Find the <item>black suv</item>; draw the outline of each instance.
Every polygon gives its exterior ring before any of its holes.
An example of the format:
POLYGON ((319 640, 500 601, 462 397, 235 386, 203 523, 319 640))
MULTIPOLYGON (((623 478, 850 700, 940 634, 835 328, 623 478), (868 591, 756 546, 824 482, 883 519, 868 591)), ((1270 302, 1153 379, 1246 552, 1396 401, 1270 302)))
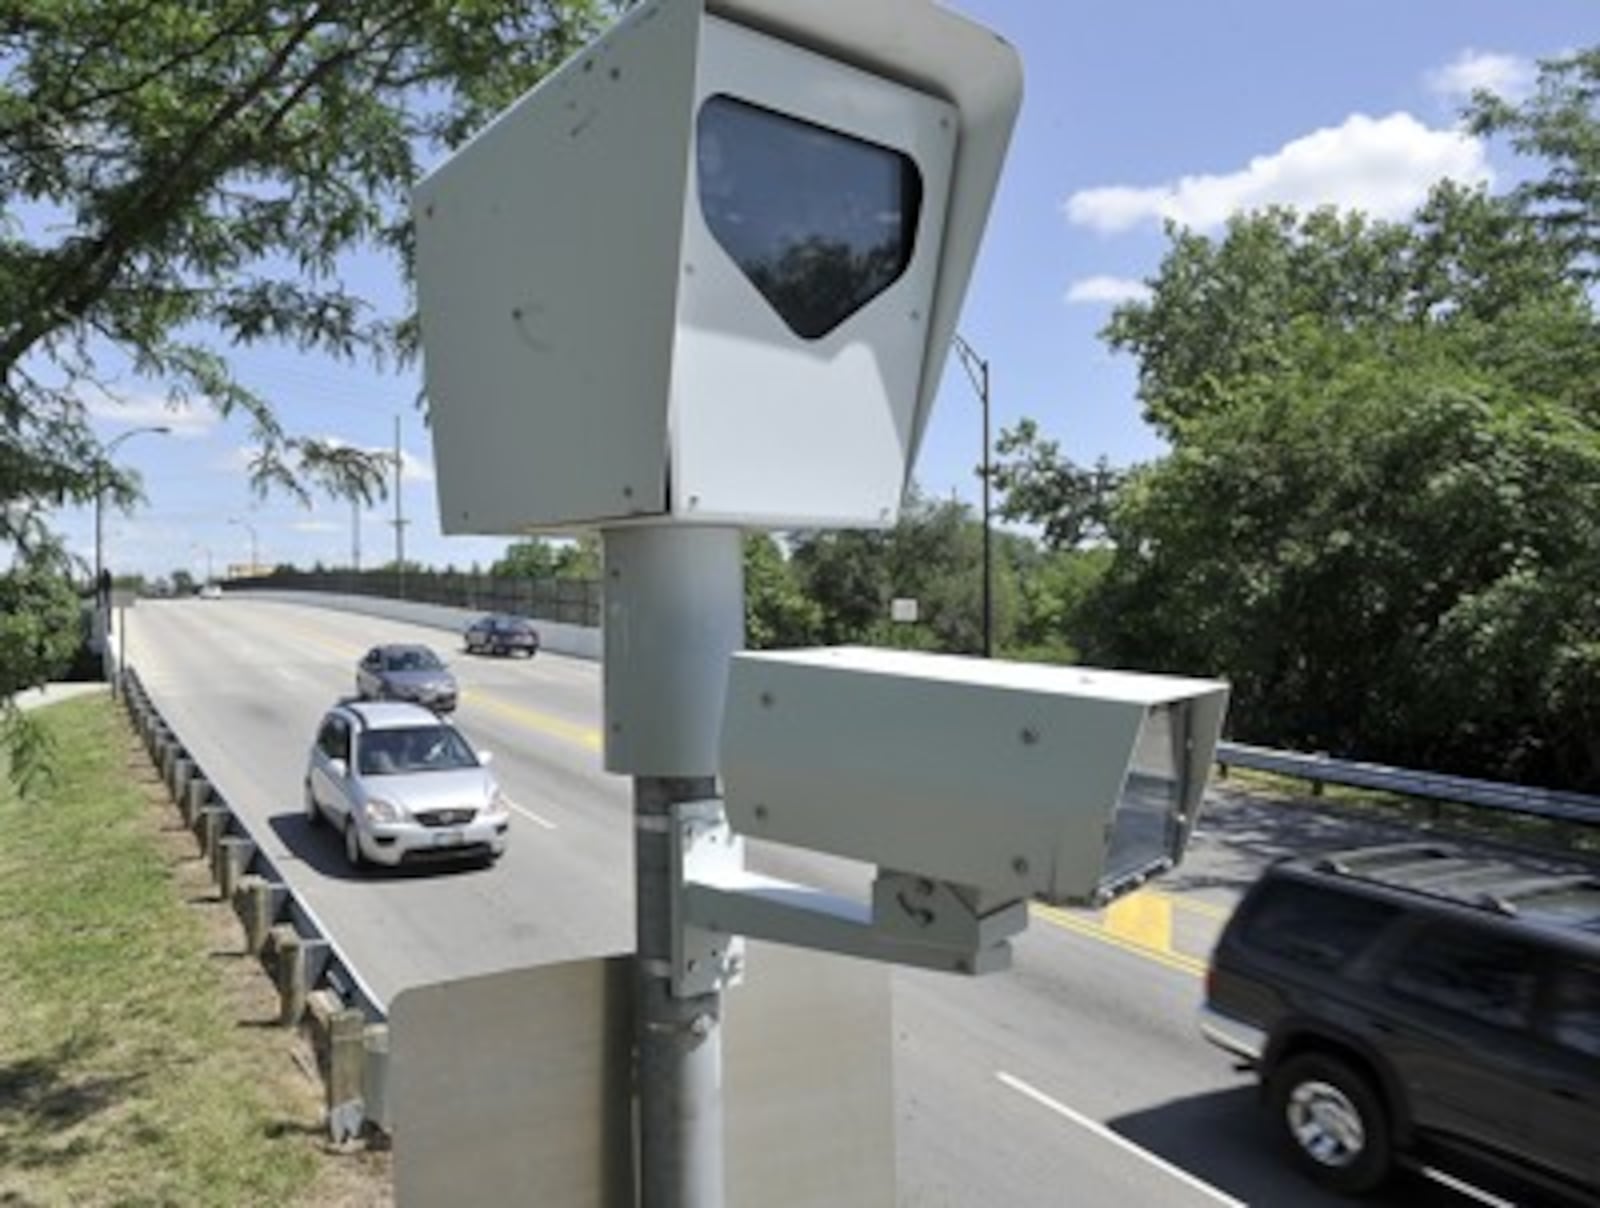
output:
POLYGON ((1204 1035, 1257 1071, 1276 1127, 1301 1170, 1329 1189, 1355 1195, 1378 1187, 1397 1163, 1436 1167, 1481 1186, 1529 1188, 1561 1201, 1600 1206, 1600 878, 1543 874, 1440 844, 1418 843, 1285 860, 1270 867, 1239 904, 1214 952, 1201 1019, 1204 1035))

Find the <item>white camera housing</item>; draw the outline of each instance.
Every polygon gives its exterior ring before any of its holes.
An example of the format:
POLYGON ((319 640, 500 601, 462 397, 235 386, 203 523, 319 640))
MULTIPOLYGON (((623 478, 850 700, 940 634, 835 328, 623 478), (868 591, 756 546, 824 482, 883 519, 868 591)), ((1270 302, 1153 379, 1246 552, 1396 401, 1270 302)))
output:
POLYGON ((726 809, 733 830, 748 836, 847 857, 975 891, 983 900, 1001 903, 1034 896, 1052 903, 1099 904, 1178 863, 1192 831, 1222 725, 1228 689, 1222 682, 866 648, 739 653, 732 661, 721 751, 726 809))
POLYGON ((991 33, 923 0, 647 0, 501 115, 416 187, 418 305, 444 533, 508 533, 662 520, 756 527, 892 525, 920 443, 1021 97, 1017 55, 991 33))

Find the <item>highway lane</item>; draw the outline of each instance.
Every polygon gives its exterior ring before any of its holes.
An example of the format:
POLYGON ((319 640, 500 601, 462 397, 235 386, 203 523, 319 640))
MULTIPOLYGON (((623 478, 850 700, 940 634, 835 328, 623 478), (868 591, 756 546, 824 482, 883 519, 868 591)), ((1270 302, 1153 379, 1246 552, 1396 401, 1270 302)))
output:
MULTIPOLYGON (((478 659, 456 654, 448 634, 352 614, 236 598, 142 605, 130 613, 130 656, 162 709, 383 1001, 407 985, 504 968, 625 950, 632 945, 629 786, 599 768, 599 668, 547 653, 532 661, 478 659), (308 744, 324 707, 351 688, 358 654, 381 640, 422 640, 447 653, 464 687, 459 723, 477 745, 495 751, 496 771, 520 808, 508 856, 493 870, 351 877, 331 835, 311 832, 301 817, 300 786, 308 744)), ((911 1205, 1336 1203, 1309 1190, 1277 1160, 1244 1078, 1198 1038, 1193 1023, 1203 958, 1233 898, 1272 848, 1254 818, 1233 829, 1244 842, 1215 842, 1208 824, 1172 893, 1150 895, 1117 918, 1038 910, 1010 974, 974 981, 902 970, 894 976, 900 1204, 911 1205)), ((753 858, 769 871, 860 893, 870 873, 860 866, 795 853, 757 850, 753 858)), ((1393 1203, 1448 1204, 1456 1198, 1412 1180, 1395 1192, 1393 1203)))

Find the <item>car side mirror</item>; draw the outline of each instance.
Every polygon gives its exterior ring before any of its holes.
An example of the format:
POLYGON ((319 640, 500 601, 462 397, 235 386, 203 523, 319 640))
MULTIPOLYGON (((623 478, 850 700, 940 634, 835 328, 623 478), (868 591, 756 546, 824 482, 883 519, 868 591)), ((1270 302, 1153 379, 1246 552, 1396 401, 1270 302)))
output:
POLYGON ((348 774, 348 764, 346 760, 341 758, 330 758, 328 761, 328 768, 331 774, 337 778, 344 779, 348 774))
POLYGON ((488 766, 493 762, 493 752, 485 750, 476 752, 478 759, 481 765, 488 766))

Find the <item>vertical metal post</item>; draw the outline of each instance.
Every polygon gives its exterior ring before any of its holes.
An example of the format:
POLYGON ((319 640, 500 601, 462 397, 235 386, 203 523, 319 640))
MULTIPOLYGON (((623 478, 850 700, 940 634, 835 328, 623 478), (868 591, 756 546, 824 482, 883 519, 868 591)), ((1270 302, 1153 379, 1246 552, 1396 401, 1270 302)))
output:
POLYGON ((640 1202, 643 1208, 722 1208, 724 1195, 720 993, 684 998, 673 997, 670 916, 671 839, 679 803, 715 796, 718 741, 730 655, 743 645, 742 543, 737 529, 653 526, 604 531, 605 601, 604 648, 606 768, 635 776, 636 1010, 635 1042, 640 1202))
POLYGON ((352 568, 355 573, 359 574, 361 567, 361 500, 357 498, 352 498, 352 568))
POLYGON ((117 683, 119 692, 125 683, 126 649, 128 637, 126 626, 126 605, 118 605, 117 634, 118 666, 117 683))
POLYGON ((982 547, 983 569, 983 653, 985 658, 993 658, 993 578, 992 555, 990 395, 989 362, 980 359, 983 433, 982 477, 983 543, 982 547))
POLYGON ((394 478, 395 517, 392 523, 395 529, 396 567, 396 593, 399 598, 405 598, 405 557, 404 528, 407 523, 403 514, 402 484, 403 480, 403 453, 401 439, 401 418, 398 414, 395 418, 395 444, 393 457, 394 478))

